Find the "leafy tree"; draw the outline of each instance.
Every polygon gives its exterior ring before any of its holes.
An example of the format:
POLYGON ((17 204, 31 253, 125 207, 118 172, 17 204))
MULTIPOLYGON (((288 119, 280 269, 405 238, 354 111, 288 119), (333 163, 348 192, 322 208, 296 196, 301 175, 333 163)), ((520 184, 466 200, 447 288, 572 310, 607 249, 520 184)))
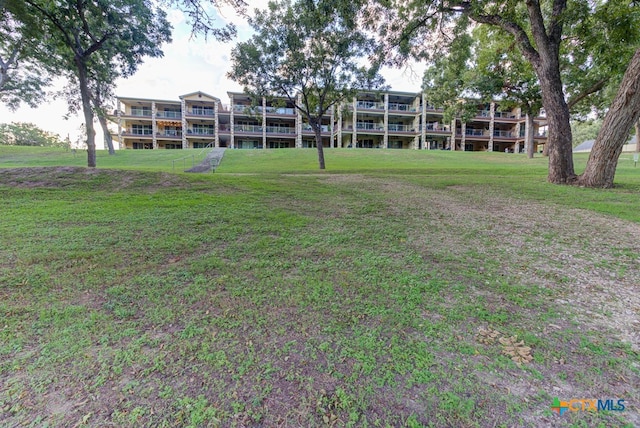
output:
POLYGON ((581 144, 585 141, 590 140, 594 140, 597 136, 602 126, 602 119, 588 119, 586 120, 572 120, 571 126, 572 128, 572 133, 574 142, 573 145, 575 147, 581 144))
POLYGON ((389 58, 392 63, 398 63, 410 56, 427 59, 446 54, 452 46, 452 41, 465 36, 471 27, 486 25, 501 29, 533 69, 540 87, 541 97, 547 116, 549 128, 549 181, 555 183, 571 183, 577 180, 573 164, 569 103, 577 103, 608 83, 607 77, 614 75, 614 70, 624 70, 640 40, 638 7, 624 0, 582 2, 562 0, 514 2, 508 1, 474 1, 415 0, 407 2, 380 1, 368 9, 367 19, 370 25, 374 25, 382 36, 384 52, 394 52, 389 58), (563 85, 562 70, 569 63, 574 72, 576 87, 563 85), (607 38, 592 28, 603 31, 607 38), (595 66, 596 72, 588 73, 595 66), (597 89, 588 92, 589 87, 597 89))
POLYGON ((105 70, 116 69, 123 75, 133 72, 145 56, 162 56, 161 44, 170 40, 170 26, 167 21, 165 12, 160 9, 150 0, 87 0, 83 1, 69 0, 24 0, 31 17, 39 24, 43 31, 43 39, 49 49, 49 56, 39 59, 78 83, 80 97, 87 133, 88 167, 96 167, 94 115, 90 80, 92 76, 110 76, 105 70))
POLYGON ((13 13, 8 9, 4 1, 0 6, 0 102, 4 103, 9 109, 14 110, 23 102, 34 108, 46 97, 45 87, 51 82, 45 66, 34 58, 42 54, 42 47, 38 37, 38 29, 25 10, 22 4, 13 1, 13 13))
POLYGON ((358 90, 378 87, 382 82, 377 66, 367 67, 357 65, 359 61, 370 52, 372 46, 370 38, 357 26, 357 6, 351 2, 324 0, 299 0, 294 2, 284 0, 270 2, 266 10, 259 12, 249 22, 256 32, 251 39, 237 45, 232 51, 232 68, 227 76, 245 86, 245 91, 256 97, 284 96, 300 111, 314 131, 318 153, 319 169, 325 169, 325 162, 321 135, 322 117, 344 100, 351 99, 358 90))
POLYGON ((58 135, 43 130, 31 123, 20 123, 0 124, 0 144, 7 145, 27 146, 50 147, 68 147, 68 143, 64 141, 58 135))

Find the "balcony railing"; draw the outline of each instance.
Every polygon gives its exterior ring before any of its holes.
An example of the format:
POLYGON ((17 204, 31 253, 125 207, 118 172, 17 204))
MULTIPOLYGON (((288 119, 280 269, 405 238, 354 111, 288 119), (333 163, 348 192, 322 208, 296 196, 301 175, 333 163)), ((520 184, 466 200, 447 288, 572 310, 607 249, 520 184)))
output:
POLYGON ((151 110, 143 110, 133 109, 130 112, 131 117, 132 116, 141 117, 151 117, 152 115, 151 110))
POLYGON ((126 133, 136 135, 140 135, 151 136, 154 134, 153 133, 152 129, 132 129, 134 128, 126 130, 126 133))
POLYGON ((214 131, 213 129, 193 128, 192 128, 187 130, 187 134, 190 135, 214 135, 214 131))
POLYGON ((513 138, 514 135, 513 132, 509 131, 499 130, 494 130, 493 133, 494 136, 497 137, 509 138, 513 138))
MULTIPOLYGON (((274 114, 291 115, 295 115, 295 111, 294 108, 279 107, 267 106, 265 110, 266 113, 274 114)), ((262 109, 260 106, 258 111, 262 111, 262 109)))
POLYGON ((182 136, 182 131, 178 130, 164 130, 166 131, 161 131, 156 133, 157 136, 162 137, 178 137, 178 138, 182 136))
POLYGON ((295 128, 289 127, 271 126, 267 126, 266 128, 266 132, 269 133, 290 134, 295 134, 296 132, 295 128))
POLYGON ((411 132, 415 130, 415 129, 412 125, 394 124, 389 124, 388 126, 388 130, 392 132, 411 132))
POLYGON ((489 136, 489 134, 488 130, 480 129, 474 129, 470 128, 472 129, 465 129, 465 135, 472 136, 489 136))
POLYGON ((450 126, 441 124, 436 122, 430 122, 432 123, 427 122, 426 125, 426 130, 436 131, 441 132, 449 132, 450 130, 450 126))
POLYGON ((384 103, 379 102, 363 101, 357 101, 356 107, 359 109, 371 109, 384 110, 384 103))
POLYGON ((380 124, 369 123, 363 122, 357 122, 356 127, 356 129, 361 130, 383 131, 384 131, 384 126, 380 124))
MULTIPOLYGON (((312 132, 314 131, 312 127, 308 124, 303 124, 302 126, 302 130, 305 131, 312 132)), ((329 132, 330 130, 330 126, 328 125, 321 125, 321 132, 329 132)))
POLYGON ((413 106, 408 104, 394 103, 389 103, 389 105, 388 109, 391 111, 400 111, 411 112, 415 112, 416 110, 413 106))
POLYGON ((513 119, 517 118, 516 114, 515 114, 511 112, 503 112, 497 111, 494 113, 494 117, 499 118, 513 119))
POLYGON ((196 116, 214 116, 214 110, 212 109, 193 109, 188 111, 188 114, 196 116))
POLYGON ((260 133, 262 133, 263 127, 258 125, 234 125, 234 131, 239 132, 260 133))
POLYGON ((167 111, 158 111, 156 116, 159 118, 174 118, 181 119, 182 115, 181 112, 167 111))

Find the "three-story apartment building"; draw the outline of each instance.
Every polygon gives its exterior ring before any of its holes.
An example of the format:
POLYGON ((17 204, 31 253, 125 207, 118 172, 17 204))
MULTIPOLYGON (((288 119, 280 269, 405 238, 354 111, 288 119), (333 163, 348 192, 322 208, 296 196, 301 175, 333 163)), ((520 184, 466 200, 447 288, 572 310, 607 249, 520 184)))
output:
MULTIPOLYGON (((423 94, 393 91, 361 92, 351 101, 335 108, 322 119, 322 145, 329 148, 358 148, 407 149, 520 152, 525 150, 527 127, 533 125, 532 142, 536 151, 546 140, 546 119, 539 116, 528 122, 519 109, 502 109, 499 102, 478 103, 476 116, 465 123, 457 119, 444 124, 442 110, 430 105, 423 94)), ((195 92, 181 96, 177 100, 143 99, 118 96, 115 117, 118 124, 116 139, 122 148, 139 149, 179 149, 213 147, 222 147, 246 149, 302 148, 315 146, 315 134, 303 116, 287 98, 263 99, 257 105, 244 93, 228 92, 229 104, 223 104, 220 99, 202 92, 195 92)))

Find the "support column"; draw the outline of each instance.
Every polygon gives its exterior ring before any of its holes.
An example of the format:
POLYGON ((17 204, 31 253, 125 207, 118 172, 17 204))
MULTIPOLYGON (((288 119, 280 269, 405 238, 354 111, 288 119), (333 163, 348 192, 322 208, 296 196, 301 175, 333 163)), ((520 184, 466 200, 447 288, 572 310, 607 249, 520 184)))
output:
POLYGON ((182 147, 183 149, 188 148, 187 132, 186 111, 186 101, 185 99, 181 99, 181 120, 182 134, 181 141, 182 147))
POLYGON ((331 112, 329 125, 328 127, 330 138, 330 142, 329 147, 331 148, 335 148, 335 144, 334 137, 335 137, 333 129, 334 125, 335 115, 335 107, 336 109, 335 103, 331 108, 331 112))
POLYGON ((262 118, 262 137, 263 149, 267 149, 267 131, 266 126, 267 128, 266 111, 266 98, 262 96, 262 112, 261 110, 262 118))
POLYGON ((336 132, 337 144, 336 144, 338 148, 342 148, 342 140, 343 142, 342 135, 343 122, 342 119, 342 113, 344 105, 343 106, 342 102, 338 108, 338 113, 337 128, 336 132))
POLYGON ((219 147, 219 108, 220 102, 214 102, 214 147, 217 148, 219 147))
POLYGON ((154 101, 153 100, 151 104, 152 118, 152 145, 153 149, 158 149, 157 136, 157 130, 156 115, 157 117, 156 105, 154 101))
POLYGON ((235 136, 234 115, 235 109, 234 102, 234 98, 232 93, 230 96, 230 135, 229 148, 233 149, 234 147, 235 149, 235 136))
POLYGON ((465 151, 466 135, 466 122, 462 122, 461 125, 461 151, 465 151))
POLYGON ((451 151, 455 151, 456 135, 456 125, 457 119, 453 118, 451 122, 451 134, 450 149, 451 151))
MULTIPOLYGON (((295 108, 296 116, 296 124, 295 122, 296 130, 296 148, 302 148, 302 115, 299 109, 295 108)), ((297 93, 296 100, 297 105, 302 105, 302 95, 297 93)))
POLYGON ((389 121, 388 123, 389 115, 389 97, 388 93, 385 93, 384 96, 384 120, 383 118, 384 124, 384 131, 382 148, 385 149, 389 148, 388 147, 388 138, 389 126, 388 128, 389 121))
POLYGON ((352 125, 353 123, 352 144, 352 148, 356 148, 357 146, 357 95, 353 100, 352 125))
POLYGON ((423 149, 428 150, 430 150, 430 145, 426 140, 426 102, 425 95, 423 92, 421 96, 422 98, 421 119, 420 121, 421 137, 423 145, 423 149))
POLYGON ((121 103, 118 98, 116 104, 117 108, 116 113, 117 114, 118 126, 118 131, 119 149, 123 149, 127 147, 126 146, 123 141, 123 139, 121 111, 120 106, 121 108, 121 103))
POLYGON ((488 151, 491 152, 495 149, 493 147, 494 143, 495 111, 495 102, 491 102, 490 107, 490 113, 489 134, 488 151))
POLYGON ((521 125, 519 121, 516 125, 515 130, 516 141, 514 145, 514 154, 519 153, 520 151, 521 142, 520 141, 520 135, 521 125))

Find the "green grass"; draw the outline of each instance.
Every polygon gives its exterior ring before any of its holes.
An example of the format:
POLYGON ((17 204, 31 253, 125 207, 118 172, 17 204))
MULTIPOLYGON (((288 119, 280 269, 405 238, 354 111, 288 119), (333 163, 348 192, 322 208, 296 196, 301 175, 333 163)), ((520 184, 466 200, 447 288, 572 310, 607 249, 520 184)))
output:
MULTIPOLYGON (((638 422, 640 355, 606 323, 585 323, 580 305, 561 303, 586 283, 603 286, 614 275, 620 289, 631 289, 638 276, 636 242, 620 230, 640 224, 640 173, 629 160, 621 160, 615 190, 598 190, 552 185, 545 182, 546 160, 509 154, 360 150, 327 150, 327 171, 316 170, 315 150, 228 150, 216 174, 192 175, 173 170, 170 162, 184 153, 167 151, 123 151, 112 157, 100 152, 97 172, 61 168, 0 170, 0 425, 67 426, 411 426, 632 426, 638 422), (554 398, 622 398, 629 405, 626 412, 551 414, 550 406, 554 398), (480 327, 492 327, 504 338, 516 336, 532 349, 533 362, 519 366, 504 355, 500 341, 479 341, 480 327)), ((0 147, 0 168, 83 165, 86 159, 61 150, 0 147)), ((617 321, 618 313, 593 295, 591 310, 617 321)), ((587 158, 578 156, 576 163, 582 168, 587 158)), ((605 290, 614 301, 617 290, 605 290)))

